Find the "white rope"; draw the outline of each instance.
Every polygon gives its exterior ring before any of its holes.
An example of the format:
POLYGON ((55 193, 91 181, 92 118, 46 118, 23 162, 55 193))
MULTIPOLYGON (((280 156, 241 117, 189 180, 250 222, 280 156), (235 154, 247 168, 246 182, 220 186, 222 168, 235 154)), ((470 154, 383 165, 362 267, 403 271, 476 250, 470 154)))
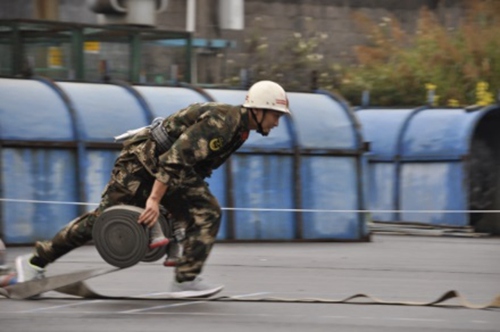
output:
POLYGON ((51 201, 35 200, 15 199, 0 198, 0 201, 10 202, 21 203, 28 203, 43 204, 47 204, 68 205, 77 205, 92 206, 96 206, 100 204, 98 203, 92 203, 76 202, 56 201, 51 201))
MULTIPOLYGON (((221 210, 234 211, 250 211, 273 212, 296 212, 319 213, 356 213, 360 212, 371 213, 395 213, 399 212, 412 213, 449 213, 453 214, 466 213, 500 213, 500 210, 365 210, 343 209, 289 209, 267 208, 230 208, 226 207, 221 210)), ((0 198, 0 202, 30 203, 39 204, 77 205, 88 206, 96 206, 100 203, 71 202, 63 201, 52 201, 34 200, 16 199, 0 198)))

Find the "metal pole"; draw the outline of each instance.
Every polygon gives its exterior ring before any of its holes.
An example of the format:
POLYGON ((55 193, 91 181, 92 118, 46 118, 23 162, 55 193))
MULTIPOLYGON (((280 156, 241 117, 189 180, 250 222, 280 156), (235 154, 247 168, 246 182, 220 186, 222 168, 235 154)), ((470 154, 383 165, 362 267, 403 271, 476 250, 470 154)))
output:
POLYGON ((193 84, 192 78, 193 76, 192 69, 193 71, 192 64, 192 59, 193 55, 192 46, 192 34, 189 34, 186 43, 186 63, 185 78, 184 76, 185 81, 191 84, 193 84))
POLYGON ((129 75, 129 81, 134 84, 139 82, 140 78, 140 72, 141 62, 140 55, 141 43, 141 39, 139 33, 135 32, 131 35, 130 52, 129 75))
POLYGON ((77 80, 84 80, 85 76, 84 63, 84 48, 83 33, 81 29, 76 28, 72 30, 71 40, 72 46, 72 69, 74 73, 74 78, 77 80))
POLYGON ((14 76, 20 75, 23 71, 23 61, 29 61, 25 59, 24 50, 21 33, 17 24, 14 24, 12 28, 12 38, 11 61, 12 66, 11 71, 11 75, 14 76))

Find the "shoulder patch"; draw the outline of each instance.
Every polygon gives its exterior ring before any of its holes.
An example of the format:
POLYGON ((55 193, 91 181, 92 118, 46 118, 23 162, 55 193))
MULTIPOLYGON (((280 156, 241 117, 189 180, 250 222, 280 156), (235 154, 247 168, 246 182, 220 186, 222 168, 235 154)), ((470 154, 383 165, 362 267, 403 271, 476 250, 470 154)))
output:
POLYGON ((217 151, 223 147, 224 141, 222 137, 218 137, 216 138, 212 138, 214 139, 210 140, 209 145, 210 150, 215 151, 217 151))

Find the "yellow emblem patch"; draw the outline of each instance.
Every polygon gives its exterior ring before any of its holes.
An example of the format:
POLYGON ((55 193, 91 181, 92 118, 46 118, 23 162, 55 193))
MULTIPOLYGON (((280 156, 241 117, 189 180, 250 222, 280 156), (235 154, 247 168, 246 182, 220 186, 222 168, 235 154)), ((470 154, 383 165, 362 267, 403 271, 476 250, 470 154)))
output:
POLYGON ((209 146, 212 151, 216 151, 220 149, 223 145, 223 138, 221 137, 220 137, 212 139, 209 143, 209 146))

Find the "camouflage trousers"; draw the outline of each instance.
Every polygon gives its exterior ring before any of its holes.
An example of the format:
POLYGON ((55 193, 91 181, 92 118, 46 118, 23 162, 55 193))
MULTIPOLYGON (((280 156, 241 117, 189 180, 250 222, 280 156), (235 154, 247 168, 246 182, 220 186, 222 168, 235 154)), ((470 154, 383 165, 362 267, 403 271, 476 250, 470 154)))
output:
MULTIPOLYGON (((179 282, 193 280, 202 270, 204 263, 208 257, 219 229, 221 217, 221 210, 217 200, 211 193, 207 184, 202 177, 194 174, 184 181, 176 188, 169 188, 161 203, 171 215, 175 222, 186 226, 185 237, 182 243, 183 253, 176 266, 176 278, 179 282)), ((61 230, 49 241, 37 242, 35 246, 35 254, 46 263, 51 263, 72 250, 83 245, 92 239, 92 228, 100 214, 108 207, 122 204, 138 206, 143 208, 151 191, 155 178, 146 171, 138 161, 130 160, 125 162, 118 160, 113 171, 112 177, 102 195, 100 205, 93 211, 85 214, 73 220, 61 230)))

